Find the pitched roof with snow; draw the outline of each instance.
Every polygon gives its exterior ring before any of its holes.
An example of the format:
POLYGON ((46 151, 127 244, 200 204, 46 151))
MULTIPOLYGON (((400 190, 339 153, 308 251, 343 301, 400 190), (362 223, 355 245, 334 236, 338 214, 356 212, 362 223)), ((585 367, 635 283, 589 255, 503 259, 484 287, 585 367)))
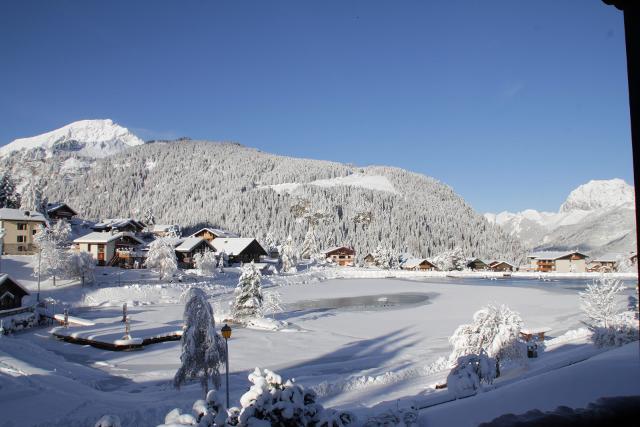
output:
POLYGON ((355 253, 355 250, 347 246, 337 246, 325 250, 321 252, 321 253, 326 255, 339 250, 342 249, 343 249, 351 253, 355 253))
POLYGON ((145 243, 138 238, 132 233, 128 232, 121 232, 113 234, 108 232, 92 232, 88 234, 80 237, 72 241, 75 243, 107 243, 118 239, 122 237, 127 237, 131 238, 135 240, 141 244, 145 243))
POLYGON ((142 229, 146 226, 142 222, 131 218, 114 218, 112 219, 106 219, 101 222, 94 224, 93 229, 98 230, 110 228, 122 228, 128 225, 132 225, 137 228, 142 229))
POLYGON ((567 257, 574 254, 578 254, 584 256, 586 259, 587 255, 581 252, 575 250, 573 251, 549 251, 535 252, 528 255, 527 254, 527 258, 531 258, 545 260, 555 260, 567 257))
POLYGON ((73 209, 67 204, 63 202, 59 202, 55 203, 49 203, 47 206, 47 211, 48 213, 52 213, 64 207, 65 207, 75 215, 78 215, 76 211, 73 209))
POLYGON ((151 232, 167 232, 176 227, 176 225, 166 224, 154 224, 150 227, 149 227, 151 232))
POLYGON ((617 253, 607 253, 602 255, 591 260, 591 262, 614 262, 612 263, 618 262, 619 259, 624 258, 624 255, 617 253))
POLYGON ((12 282, 16 285, 23 291, 24 291, 26 295, 30 295, 30 292, 22 285, 14 279, 9 276, 8 274, 4 273, 0 273, 0 285, 1 285, 6 281, 8 280, 12 282))
POLYGON ((41 222, 46 223, 46 220, 42 214, 36 211, 31 211, 19 209, 4 208, 0 208, 0 220, 21 221, 28 221, 41 222))
POLYGON ((196 235, 204 231, 207 231, 214 235, 218 238, 239 238, 239 235, 236 234, 232 232, 225 230, 214 228, 205 227, 197 231, 189 236, 190 237, 196 237, 196 235))
POLYGON ((213 250, 215 250, 213 246, 205 239, 197 237, 190 237, 183 239, 179 245, 175 247, 175 251, 180 252, 190 252, 202 242, 203 242, 213 250))
POLYGON ((262 247, 256 239, 252 238, 218 238, 212 241, 213 247, 219 252, 225 251, 224 252, 229 255, 237 255, 243 252, 252 242, 256 241, 256 243, 262 247))
POLYGON ((429 263, 430 265, 435 266, 432 262, 425 258, 409 258, 403 263, 403 267, 408 268, 418 267, 420 265, 425 262, 429 263))

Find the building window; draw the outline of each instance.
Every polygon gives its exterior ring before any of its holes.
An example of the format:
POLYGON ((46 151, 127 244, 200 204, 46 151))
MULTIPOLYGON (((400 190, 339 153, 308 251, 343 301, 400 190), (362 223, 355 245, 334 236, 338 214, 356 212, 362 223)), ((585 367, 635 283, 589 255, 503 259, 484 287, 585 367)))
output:
POLYGON ((17 242, 20 243, 24 243, 26 240, 26 236, 18 235, 17 238, 17 242))
POLYGON ((17 250, 19 251, 17 252, 24 252, 25 250, 24 246, 18 246, 17 250))
POLYGON ((37 230, 35 229, 33 230, 32 231, 32 235, 36 235, 37 234, 37 230))
POLYGON ((26 230, 27 228, 27 224, 25 223, 18 223, 17 226, 17 230, 26 230))

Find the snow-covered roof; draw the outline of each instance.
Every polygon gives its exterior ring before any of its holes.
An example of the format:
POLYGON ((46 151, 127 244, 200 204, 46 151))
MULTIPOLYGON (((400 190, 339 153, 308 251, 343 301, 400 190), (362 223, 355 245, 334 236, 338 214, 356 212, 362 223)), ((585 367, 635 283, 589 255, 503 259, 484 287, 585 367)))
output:
POLYGON ((113 234, 108 232, 92 232, 88 234, 80 237, 72 241, 75 243, 107 243, 118 239, 122 237, 127 237, 131 238, 135 240, 141 244, 145 243, 138 238, 132 233, 128 232, 121 232, 113 234))
POLYGON ((93 229, 97 230, 109 228, 122 228, 128 225, 133 225, 138 228, 143 229, 145 224, 137 220, 129 218, 115 218, 113 219, 106 219, 98 223, 94 224, 93 229))
POLYGON ((175 251, 182 252, 190 252, 197 246, 202 242, 204 242, 213 250, 214 250, 213 246, 206 240, 202 238, 196 237, 189 237, 184 239, 183 239, 181 243, 176 247, 175 246, 175 251))
POLYGON ((353 249, 347 246, 336 246, 325 250, 320 253, 324 254, 328 254, 335 251, 342 249, 346 249, 346 250, 351 252, 355 252, 353 249))
POLYGON ((254 238, 215 238, 212 243, 213 247, 219 252, 223 251, 229 255, 237 255, 244 251, 250 244, 254 241, 259 244, 254 238))
POLYGON ((493 260, 495 261, 491 261, 489 265, 492 267, 494 267, 501 264, 506 264, 512 267, 515 267, 515 265, 510 262, 502 260, 493 260))
POLYGON ((151 233, 152 232, 167 232, 172 229, 176 227, 176 225, 166 224, 153 224, 150 228, 151 233))
POLYGON ((432 262, 425 258, 408 258, 402 265, 406 268, 410 268, 417 267, 421 264, 425 262, 429 263, 430 265, 434 265, 432 262))
POLYGON ((198 234, 204 231, 207 231, 214 235, 218 238, 225 238, 223 237, 232 238, 239 238, 239 235, 236 234, 229 231, 215 228, 206 227, 197 231, 189 236, 190 237, 194 237, 198 234))
POLYGON ((586 259, 587 255, 576 250, 573 251, 549 251, 535 252, 528 255, 527 254, 527 258, 541 259, 546 260, 555 260, 563 258, 575 254, 583 255, 586 259))
POLYGON ((30 292, 22 285, 17 281, 9 276, 8 274, 4 273, 0 273, 0 285, 2 285, 5 281, 9 280, 14 283, 22 290, 28 295, 30 295, 30 292))
POLYGON ((38 212, 34 211, 30 211, 18 209, 4 208, 0 208, 0 220, 26 221, 30 221, 41 222, 45 223, 47 221, 42 214, 38 212))
POLYGON ((591 262, 616 262, 620 259, 624 257, 622 254, 616 253, 607 253, 602 255, 591 260, 591 262))
POLYGON ((56 203, 49 203, 47 206, 47 211, 48 213, 52 213, 60 209, 61 208, 65 207, 69 210, 75 215, 78 213, 67 204, 63 202, 58 202, 56 203))

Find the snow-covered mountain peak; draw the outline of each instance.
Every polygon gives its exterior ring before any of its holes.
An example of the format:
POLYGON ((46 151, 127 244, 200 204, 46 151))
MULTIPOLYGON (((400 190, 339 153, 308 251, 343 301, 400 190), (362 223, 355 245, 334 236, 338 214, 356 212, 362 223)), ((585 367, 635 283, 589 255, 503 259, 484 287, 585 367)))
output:
POLYGON ((592 180, 587 183, 580 186, 571 192, 566 200, 560 208, 560 213, 581 210, 590 211, 605 208, 610 208, 623 205, 632 206, 634 203, 634 188, 623 180, 618 178, 609 180, 592 180))
POLYGON ((125 128, 108 119, 102 120, 83 120, 74 122, 55 130, 36 136, 17 139, 0 148, 0 157, 16 151, 44 150, 49 155, 57 151, 74 152, 83 156, 96 158, 105 157, 119 152, 129 147, 144 144, 142 140, 125 128))

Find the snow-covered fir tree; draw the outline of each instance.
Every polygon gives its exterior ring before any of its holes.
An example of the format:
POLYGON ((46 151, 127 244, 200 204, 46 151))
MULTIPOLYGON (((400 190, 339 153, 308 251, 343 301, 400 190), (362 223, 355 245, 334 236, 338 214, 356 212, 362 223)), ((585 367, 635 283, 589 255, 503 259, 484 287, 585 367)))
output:
POLYGON ((585 291, 580 293, 581 307, 588 319, 591 326, 601 327, 608 327, 614 318, 620 311, 618 308, 616 298, 619 293, 625 289, 621 280, 607 277, 603 276, 595 280, 586 287, 585 291))
POLYGON ((386 269, 397 268, 399 264, 398 263, 398 258, 387 246, 380 244, 376 248, 372 253, 374 265, 379 268, 386 269))
POLYGON ((155 224, 155 217, 152 210, 148 207, 145 211, 143 218, 143 222, 149 227, 155 224))
POLYGON ((224 250, 221 250, 218 255, 217 260, 217 266, 219 274, 224 272, 224 268, 227 264, 228 260, 228 256, 224 250))
POLYGON ((292 236, 289 235, 280 250, 280 256, 281 270, 286 273, 295 271, 297 261, 297 257, 293 242, 292 236))
POLYGON ((159 279, 171 278, 178 270, 177 260, 174 248, 166 238, 160 238, 155 240, 150 244, 147 258, 145 262, 147 268, 158 270, 159 279))
POLYGON ((261 276, 260 272, 253 262, 249 264, 245 264, 237 286, 235 290, 235 300, 232 309, 232 314, 234 319, 241 319, 259 316, 262 314, 262 307, 263 299, 261 287, 261 276))
POLYGON ((522 320, 519 314, 504 305, 496 306, 491 304, 475 312, 473 316, 473 322, 459 326, 449 340, 453 348, 450 358, 450 362, 455 362, 459 357, 467 355, 478 355, 484 350, 488 356, 504 360, 516 360, 525 357, 526 348, 523 343, 518 340, 522 324, 522 320))
POLYGON ((21 197, 16 188, 16 184, 8 172, 2 172, 0 175, 0 208, 11 208, 16 209, 20 207, 21 197))
POLYGON ((301 258, 306 259, 311 259, 318 256, 320 249, 318 243, 317 238, 314 231, 314 227, 313 223, 309 222, 308 229, 304 239, 301 251, 301 258))
POLYGON ((433 263, 437 266, 439 270, 444 271, 451 271, 456 270, 460 271, 466 269, 466 258, 461 248, 456 246, 454 249, 447 251, 442 252, 433 258, 433 263))
POLYGON ((264 240, 264 247, 270 257, 278 251, 278 247, 279 245, 273 234, 269 231, 268 231, 265 236, 263 242, 264 240))
POLYGON ((42 190, 43 184, 41 181, 34 179, 29 181, 22 191, 20 202, 20 209, 27 211, 35 211, 47 216, 47 198, 43 196, 42 190))
POLYGON ((206 397, 210 381, 216 389, 220 386, 220 367, 224 364, 225 356, 225 350, 223 339, 216 331, 213 310, 203 290, 192 286, 183 297, 186 302, 183 318, 184 323, 181 344, 182 351, 180 357, 181 365, 174 377, 174 385, 177 389, 191 379, 199 379, 206 397))
POLYGON ((94 279, 94 271, 97 264, 90 253, 82 251, 78 252, 72 250, 68 255, 66 266, 66 277, 79 278, 81 281, 81 286, 84 286, 86 282, 92 282, 94 279))
POLYGON ((218 265, 218 260, 214 252, 210 250, 207 250, 201 253, 196 253, 193 258, 195 266, 199 271, 201 275, 213 277, 215 275, 216 269, 218 265))

